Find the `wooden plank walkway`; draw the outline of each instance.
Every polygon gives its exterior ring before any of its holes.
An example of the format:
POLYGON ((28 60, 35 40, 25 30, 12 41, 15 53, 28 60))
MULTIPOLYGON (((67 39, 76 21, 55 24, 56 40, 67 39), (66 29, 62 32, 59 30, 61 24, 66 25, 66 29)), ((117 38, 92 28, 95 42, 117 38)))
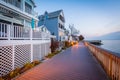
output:
POLYGON ((108 80, 108 79, 105 73, 101 67, 98 63, 92 56, 89 51, 84 45, 85 44, 81 43, 77 46, 74 46, 59 54, 55 56, 51 59, 48 60, 34 68, 21 75, 21 76, 16 79, 17 80, 108 80))

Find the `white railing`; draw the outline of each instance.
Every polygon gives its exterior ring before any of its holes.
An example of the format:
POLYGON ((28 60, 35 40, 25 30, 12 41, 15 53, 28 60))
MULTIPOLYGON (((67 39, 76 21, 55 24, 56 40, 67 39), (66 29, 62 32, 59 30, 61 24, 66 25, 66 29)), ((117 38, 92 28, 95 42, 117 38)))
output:
POLYGON ((33 30, 32 31, 32 38, 35 39, 50 39, 50 34, 42 31, 41 32, 40 28, 38 28, 33 30))
POLYGON ((8 26, 8 33, 10 31, 10 37, 11 39, 30 39, 30 28, 29 27, 13 26, 12 25, 8 26), (10 28, 9 27, 10 27, 10 28))
POLYGON ((5 24, 0 23, 0 37, 2 38, 6 38, 8 36, 7 33, 8 35, 7 30, 7 25, 5 24))
POLYGON ((32 40, 47 39, 50 39, 50 34, 47 33, 39 30, 34 29, 33 31, 30 27, 25 27, 12 25, 4 23, 0 23, 0 40, 4 39, 11 40, 17 39, 18 41, 18 39, 22 40, 20 39, 25 40, 25 39, 29 40, 27 39, 32 40))

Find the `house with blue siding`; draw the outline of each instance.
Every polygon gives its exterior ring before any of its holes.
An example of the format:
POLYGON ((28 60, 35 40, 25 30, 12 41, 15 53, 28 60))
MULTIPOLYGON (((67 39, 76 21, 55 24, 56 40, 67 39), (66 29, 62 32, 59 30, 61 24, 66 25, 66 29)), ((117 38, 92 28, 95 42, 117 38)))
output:
POLYGON ((45 25, 49 31, 50 31, 52 35, 55 35, 58 41, 63 41, 67 38, 65 38, 66 34, 65 36, 65 29, 66 31, 65 26, 65 19, 64 15, 63 10, 59 10, 57 11, 56 11, 48 13, 47 11, 42 15, 39 16, 39 19, 38 26, 45 25))

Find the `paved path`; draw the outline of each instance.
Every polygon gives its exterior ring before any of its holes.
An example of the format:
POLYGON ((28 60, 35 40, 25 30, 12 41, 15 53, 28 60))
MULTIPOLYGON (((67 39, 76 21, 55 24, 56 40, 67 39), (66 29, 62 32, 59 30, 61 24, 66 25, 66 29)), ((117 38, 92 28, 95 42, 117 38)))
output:
POLYGON ((105 73, 104 72, 100 66, 97 62, 90 54, 89 50, 85 47, 83 43, 81 43, 77 46, 74 46, 59 54, 55 56, 51 59, 48 60, 34 68, 28 71, 16 79, 17 80, 108 80, 105 73))

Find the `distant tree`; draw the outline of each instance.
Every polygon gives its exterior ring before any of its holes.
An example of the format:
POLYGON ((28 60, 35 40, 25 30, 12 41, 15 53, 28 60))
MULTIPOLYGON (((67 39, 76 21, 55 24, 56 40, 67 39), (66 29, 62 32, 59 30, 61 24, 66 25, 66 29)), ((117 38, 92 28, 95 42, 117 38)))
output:
POLYGON ((85 40, 84 39, 84 38, 81 34, 79 37, 79 41, 85 40))

